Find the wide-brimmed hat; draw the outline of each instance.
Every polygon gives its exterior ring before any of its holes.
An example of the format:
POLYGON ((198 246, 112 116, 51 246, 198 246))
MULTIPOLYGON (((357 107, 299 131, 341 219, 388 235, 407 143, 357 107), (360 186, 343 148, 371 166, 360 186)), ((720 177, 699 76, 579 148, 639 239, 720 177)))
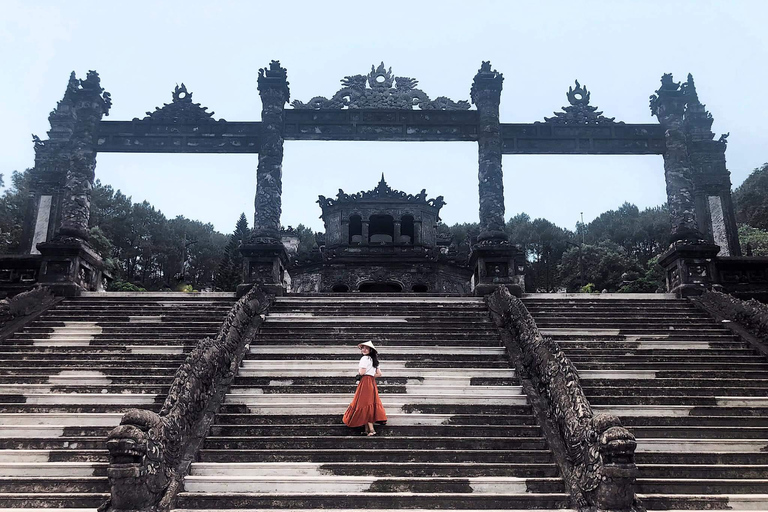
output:
POLYGON ((358 344, 358 348, 361 348, 362 346, 366 346, 373 350, 377 350, 376 348, 371 341, 366 341, 366 342, 358 344))

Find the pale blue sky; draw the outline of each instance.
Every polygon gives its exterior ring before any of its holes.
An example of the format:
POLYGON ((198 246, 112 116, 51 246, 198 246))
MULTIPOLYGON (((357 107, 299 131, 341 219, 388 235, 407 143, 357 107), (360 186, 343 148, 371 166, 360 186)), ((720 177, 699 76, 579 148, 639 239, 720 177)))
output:
MULTIPOLYGON (((3 1, 0 22, 0 142, 0 172, 5 174, 34 165, 31 132, 43 137, 48 127, 47 115, 63 94, 71 70, 83 78, 89 69, 97 70, 114 101, 109 120, 129 120, 170 101, 174 85, 184 82, 197 101, 227 120, 259 120, 261 107, 256 86, 257 69, 278 58, 288 71, 292 99, 307 100, 316 95, 332 96, 345 75, 365 73, 382 59, 395 73, 419 79, 419 87, 432 96, 468 99, 471 80, 483 59, 505 75, 501 107, 501 122, 534 122, 567 104, 565 93, 576 78, 592 92, 591 101, 606 115, 628 123, 652 123, 647 99, 658 87, 662 72, 673 72, 677 81, 694 74, 701 100, 713 114, 715 133, 730 132, 727 160, 735 187, 756 167, 767 161, 765 88, 768 81, 767 1, 497 1, 275 2, 217 1, 151 2, 3 1)), ((374 187, 383 171, 392 187, 414 194, 426 187, 429 196, 445 195, 442 217, 448 223, 478 220, 476 143, 384 143, 286 142, 283 173, 283 225, 303 223, 322 230, 316 195, 334 196, 339 187, 350 193, 374 187)), ((503 161, 507 218, 522 211, 572 229, 583 210, 586 222, 627 200, 645 208, 665 201, 662 157, 505 156, 503 161)), ((169 155, 103 154, 98 156, 97 177, 137 200, 148 200, 170 217, 182 215, 208 222, 229 233, 242 210, 252 220, 257 155, 169 155)))

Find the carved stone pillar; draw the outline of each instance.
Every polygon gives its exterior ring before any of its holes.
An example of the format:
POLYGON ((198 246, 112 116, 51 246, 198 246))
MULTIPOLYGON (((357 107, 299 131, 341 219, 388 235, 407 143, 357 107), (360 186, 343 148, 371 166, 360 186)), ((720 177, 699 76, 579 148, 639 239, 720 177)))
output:
POLYGON ((421 219, 414 219, 414 236, 413 245, 418 246, 423 245, 423 240, 422 233, 423 223, 421 219))
MULTIPOLYGON (((110 95, 101 88, 98 73, 89 70, 86 80, 77 80, 73 72, 63 100, 51 116, 50 140, 44 142, 36 139, 36 166, 40 164, 40 173, 51 172, 66 176, 61 194, 61 219, 58 231, 51 240, 37 243, 36 247, 42 255, 40 283, 63 295, 77 295, 83 290, 95 290, 101 287, 103 280, 103 264, 100 257, 88 244, 88 224, 90 213, 90 201, 95 173, 96 157, 95 143, 100 119, 108 113, 111 103, 110 95)), ((37 221, 45 212, 40 209, 43 205, 51 211, 53 195, 46 205, 46 196, 42 195, 39 201, 37 221)), ((36 228, 33 240, 40 238, 43 227, 41 222, 36 228)))
POLYGON ((671 223, 671 242, 684 241, 695 243, 704 239, 697 225, 694 198, 691 163, 688 154, 683 123, 685 107, 685 99, 679 83, 674 83, 671 73, 662 76, 661 87, 651 99, 651 110, 665 130, 665 143, 664 164, 668 206, 671 223))
POLYGON ((659 262, 665 269, 668 290, 681 296, 696 295, 712 285, 713 273, 712 260, 720 248, 710 242, 700 230, 697 220, 692 166, 685 127, 686 94, 679 84, 674 82, 671 74, 666 74, 662 77, 660 89, 651 98, 651 110, 665 129, 666 148, 664 155, 664 164, 667 187, 668 206, 672 227, 670 249, 660 257, 659 262))
POLYGON ((491 69, 490 62, 483 62, 480 69, 474 78, 471 93, 472 102, 477 106, 479 117, 478 133, 479 165, 478 177, 479 181, 479 214, 481 230, 478 240, 507 238, 504 232, 505 214, 502 165, 502 142, 500 130, 499 108, 503 79, 502 74, 491 69))
POLYGON ((262 103, 262 124, 257 173, 257 190, 255 200, 255 212, 254 227, 251 238, 240 249, 244 257, 244 284, 237 287, 238 296, 245 294, 256 282, 265 289, 276 294, 282 294, 284 290, 284 280, 288 257, 280 237, 280 223, 281 209, 284 114, 284 108, 290 97, 286 70, 280 66, 279 61, 272 61, 268 68, 259 69, 258 88, 262 103))
POLYGON ((262 103, 262 126, 257 175, 257 191, 255 201, 255 210, 254 233, 259 237, 268 237, 279 238, 281 209, 283 148, 284 142, 284 108, 290 97, 286 70, 280 66, 279 61, 272 61, 268 69, 263 68, 259 70, 258 87, 262 103))
POLYGON ((64 96, 49 116, 50 128, 47 141, 33 135, 35 155, 35 164, 31 172, 30 190, 23 231, 23 253, 38 254, 37 244, 52 239, 60 223, 60 212, 63 192, 69 166, 71 149, 70 144, 77 119, 75 109, 80 83, 73 72, 70 76, 64 96))
POLYGON ((348 218, 342 216, 341 221, 341 233, 342 239, 340 245, 345 246, 349 246, 350 244, 349 222, 348 218))
POLYGON ((726 167, 725 154, 727 142, 727 134, 715 140, 711 129, 713 118, 704 105, 700 103, 691 74, 681 88, 686 102, 684 125, 688 153, 691 163, 697 225, 709 240, 720 247, 719 256, 740 256, 741 252, 731 194, 730 174, 726 167))
POLYGON ((401 221, 394 221, 393 240, 393 244, 396 245, 400 245, 401 229, 401 221))
POLYGON ((474 79, 471 91, 472 102, 477 106, 479 116, 478 133, 479 161, 479 214, 481 231, 478 237, 478 243, 473 246, 469 264, 475 269, 472 287, 474 295, 482 296, 493 292, 500 286, 505 286, 516 296, 522 295, 524 287, 523 265, 519 264, 520 254, 516 247, 510 244, 504 231, 505 223, 505 214, 502 163, 502 142, 500 130, 499 108, 503 79, 502 74, 491 68, 490 62, 483 62, 474 79))
POLYGON ((368 219, 364 219, 363 221, 362 219, 362 238, 361 245, 369 245, 369 221, 368 219))

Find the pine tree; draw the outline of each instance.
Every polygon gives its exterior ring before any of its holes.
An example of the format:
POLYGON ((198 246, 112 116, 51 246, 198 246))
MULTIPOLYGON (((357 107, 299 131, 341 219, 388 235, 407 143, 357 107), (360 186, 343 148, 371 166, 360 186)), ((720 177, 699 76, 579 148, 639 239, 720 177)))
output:
POLYGON ((236 224, 234 232, 230 235, 229 240, 225 248, 224 255, 215 276, 215 287, 220 290, 225 291, 235 291, 238 285, 242 283, 242 275, 243 257, 240 252, 239 248, 243 240, 247 239, 249 233, 247 217, 242 213, 236 224))

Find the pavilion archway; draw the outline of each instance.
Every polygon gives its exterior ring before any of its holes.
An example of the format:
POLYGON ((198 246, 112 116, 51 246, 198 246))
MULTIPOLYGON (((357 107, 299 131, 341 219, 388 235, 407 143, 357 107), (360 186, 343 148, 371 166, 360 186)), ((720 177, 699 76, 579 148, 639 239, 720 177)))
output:
POLYGON ((700 102, 691 76, 681 85, 666 73, 651 100, 651 110, 659 124, 626 124, 606 116, 590 103, 590 92, 577 81, 567 92, 568 105, 551 117, 534 123, 501 123, 499 113, 503 76, 484 61, 471 84, 470 101, 428 96, 413 78, 396 77, 382 64, 365 74, 344 77, 341 89, 330 98, 320 97, 291 103, 287 72, 277 60, 259 71, 258 88, 262 103, 261 121, 233 122, 214 118, 212 112, 192 101, 192 95, 183 84, 174 90, 172 102, 131 121, 105 121, 112 98, 102 89, 98 74, 92 71, 81 81, 72 74, 64 97, 50 116, 51 128, 45 141, 35 138, 36 157, 25 232, 27 252, 41 252, 40 281, 68 294, 95 287, 99 279, 100 260, 87 244, 90 192, 95 174, 95 157, 100 152, 193 153, 258 153, 254 227, 251 239, 242 248, 246 260, 245 279, 249 286, 255 283, 280 292, 287 260, 280 238, 283 151, 285 140, 388 141, 453 141, 477 143, 480 234, 472 253, 475 294, 483 294, 502 284, 519 293, 522 289, 520 254, 502 231, 505 221, 502 155, 526 154, 531 155, 663 155, 671 227, 671 251, 661 259, 667 268, 669 289, 684 292, 707 284, 714 271, 709 262, 717 254, 740 256, 728 171, 725 165, 726 135, 716 141, 711 131, 712 117, 700 102))

